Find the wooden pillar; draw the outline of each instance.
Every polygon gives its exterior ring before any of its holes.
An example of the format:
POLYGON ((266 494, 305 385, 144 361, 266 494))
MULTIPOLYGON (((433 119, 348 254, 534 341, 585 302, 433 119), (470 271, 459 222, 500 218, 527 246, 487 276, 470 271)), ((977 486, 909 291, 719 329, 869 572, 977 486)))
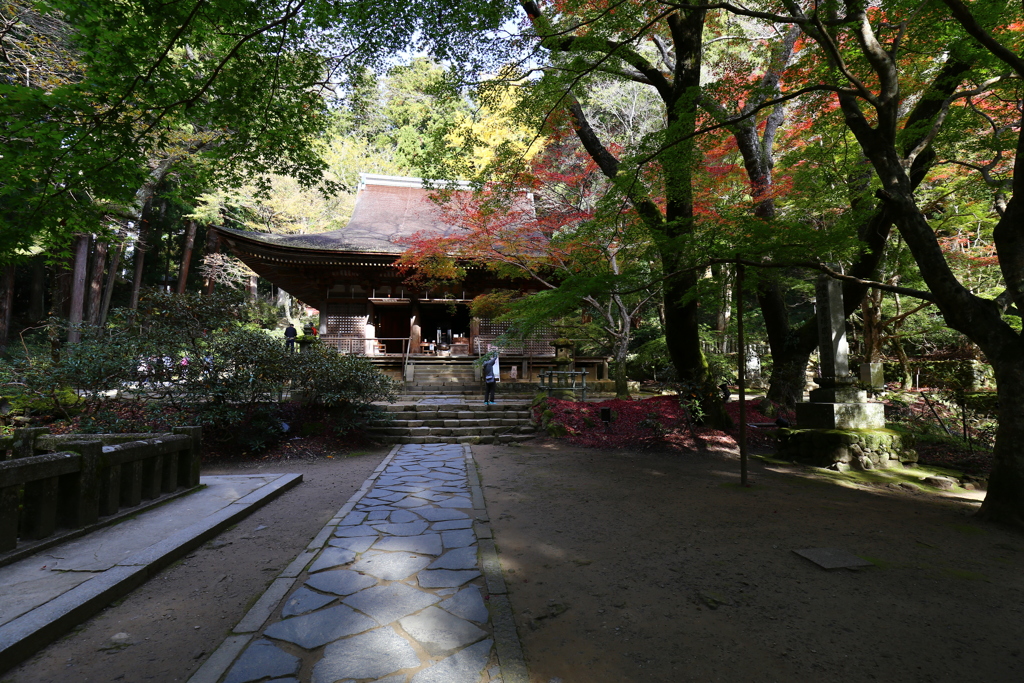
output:
POLYGON ((90 235, 79 234, 74 237, 73 251, 74 259, 70 307, 68 319, 69 325, 67 343, 76 343, 80 341, 81 337, 79 328, 83 320, 83 308, 85 301, 85 287, 90 235))
POLYGON ((13 297, 15 274, 15 266, 12 264, 0 271, 0 350, 4 350, 8 344, 10 336, 10 328, 12 317, 13 297))
POLYGON ((177 286, 177 294, 183 294, 185 290, 193 249, 197 226, 196 221, 190 220, 187 224, 185 242, 177 286))
MULTIPOLYGON (((209 255, 219 253, 220 247, 220 239, 219 234, 210 227, 207 234, 207 241, 206 254, 209 255)), ((214 279, 207 275, 204 282, 204 293, 208 295, 213 293, 215 285, 214 279)))
POLYGON ((472 316, 470 322, 470 334, 469 341, 471 354, 476 353, 476 340, 479 335, 480 323, 479 318, 475 316, 472 316))

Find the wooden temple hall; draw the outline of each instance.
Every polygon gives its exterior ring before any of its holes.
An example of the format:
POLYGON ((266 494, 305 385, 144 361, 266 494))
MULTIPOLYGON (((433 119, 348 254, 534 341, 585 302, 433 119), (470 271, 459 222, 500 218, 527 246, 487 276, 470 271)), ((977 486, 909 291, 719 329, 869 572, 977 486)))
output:
MULTIPOLYGON (((444 290, 423 290, 405 284, 409 276, 394 265, 406 247, 401 241, 418 233, 452 234, 460 228, 445 222, 440 208, 430 199, 421 179, 362 174, 351 221, 343 228, 325 233, 282 235, 251 232, 218 227, 222 243, 254 271, 304 303, 320 311, 320 339, 343 353, 366 355, 385 368, 441 357, 469 360, 497 349, 517 370, 516 375, 525 380, 535 368, 553 365, 555 350, 551 343, 555 336, 552 329, 518 346, 498 349, 494 341, 507 328, 502 323, 471 317, 468 305, 473 298, 496 287, 510 288, 522 285, 497 280, 486 268, 469 269, 464 283, 444 290)), ((604 359, 589 359, 591 368, 604 370, 604 359)))

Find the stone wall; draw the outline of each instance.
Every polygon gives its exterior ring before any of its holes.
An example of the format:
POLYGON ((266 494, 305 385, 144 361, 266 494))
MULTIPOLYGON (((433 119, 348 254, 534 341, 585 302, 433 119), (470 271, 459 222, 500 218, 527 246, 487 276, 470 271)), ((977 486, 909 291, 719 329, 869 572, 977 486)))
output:
POLYGON ((786 459, 839 470, 853 469, 864 470, 901 467, 918 462, 917 454, 913 449, 913 437, 888 429, 811 430, 782 428, 778 432, 778 457, 786 459))

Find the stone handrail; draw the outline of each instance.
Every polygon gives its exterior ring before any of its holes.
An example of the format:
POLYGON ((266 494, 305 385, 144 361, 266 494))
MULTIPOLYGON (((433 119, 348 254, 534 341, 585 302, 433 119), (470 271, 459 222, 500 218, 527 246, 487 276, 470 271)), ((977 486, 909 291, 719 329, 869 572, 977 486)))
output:
POLYGON ((549 370, 539 372, 540 383, 539 387, 541 391, 547 390, 547 396, 552 396, 552 392, 569 392, 582 391, 581 397, 585 402, 588 390, 586 380, 587 374, 585 370, 575 371, 559 371, 549 370), (582 384, 577 385, 577 378, 582 379, 582 384), (545 384, 545 379, 547 379, 547 384, 545 384))
POLYGON ((75 529, 94 524, 102 517, 114 514, 122 507, 134 507, 144 499, 149 500, 182 487, 190 488, 198 485, 200 469, 199 450, 201 427, 179 427, 170 434, 98 435, 49 435, 43 427, 17 430, 13 437, 0 441, 0 552, 15 550, 19 541, 37 541, 52 535, 58 528, 75 529), (40 453, 49 449, 59 452, 40 453))

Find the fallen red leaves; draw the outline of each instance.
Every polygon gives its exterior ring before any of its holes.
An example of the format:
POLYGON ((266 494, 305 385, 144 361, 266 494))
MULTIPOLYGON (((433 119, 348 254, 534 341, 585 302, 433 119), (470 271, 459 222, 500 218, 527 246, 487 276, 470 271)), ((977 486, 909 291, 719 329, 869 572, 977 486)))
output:
MULTIPOLYGON (((713 447, 734 449, 738 435, 738 402, 726 403, 726 410, 734 422, 733 428, 725 431, 697 425, 691 429, 687 422, 685 409, 676 396, 660 396, 639 400, 627 400, 615 399, 590 403, 552 398, 547 399, 546 408, 552 412, 551 421, 564 427, 567 433, 565 438, 572 443, 587 447, 608 448, 643 448, 661 444, 688 449, 713 447), (612 408, 614 419, 608 431, 600 417, 601 407, 612 408)), ((775 445, 771 429, 748 428, 748 443, 752 446, 762 447, 775 445)), ((758 410, 757 401, 747 401, 747 422, 772 422, 774 418, 767 417, 758 410)), ((538 419, 541 408, 536 408, 538 419)))

